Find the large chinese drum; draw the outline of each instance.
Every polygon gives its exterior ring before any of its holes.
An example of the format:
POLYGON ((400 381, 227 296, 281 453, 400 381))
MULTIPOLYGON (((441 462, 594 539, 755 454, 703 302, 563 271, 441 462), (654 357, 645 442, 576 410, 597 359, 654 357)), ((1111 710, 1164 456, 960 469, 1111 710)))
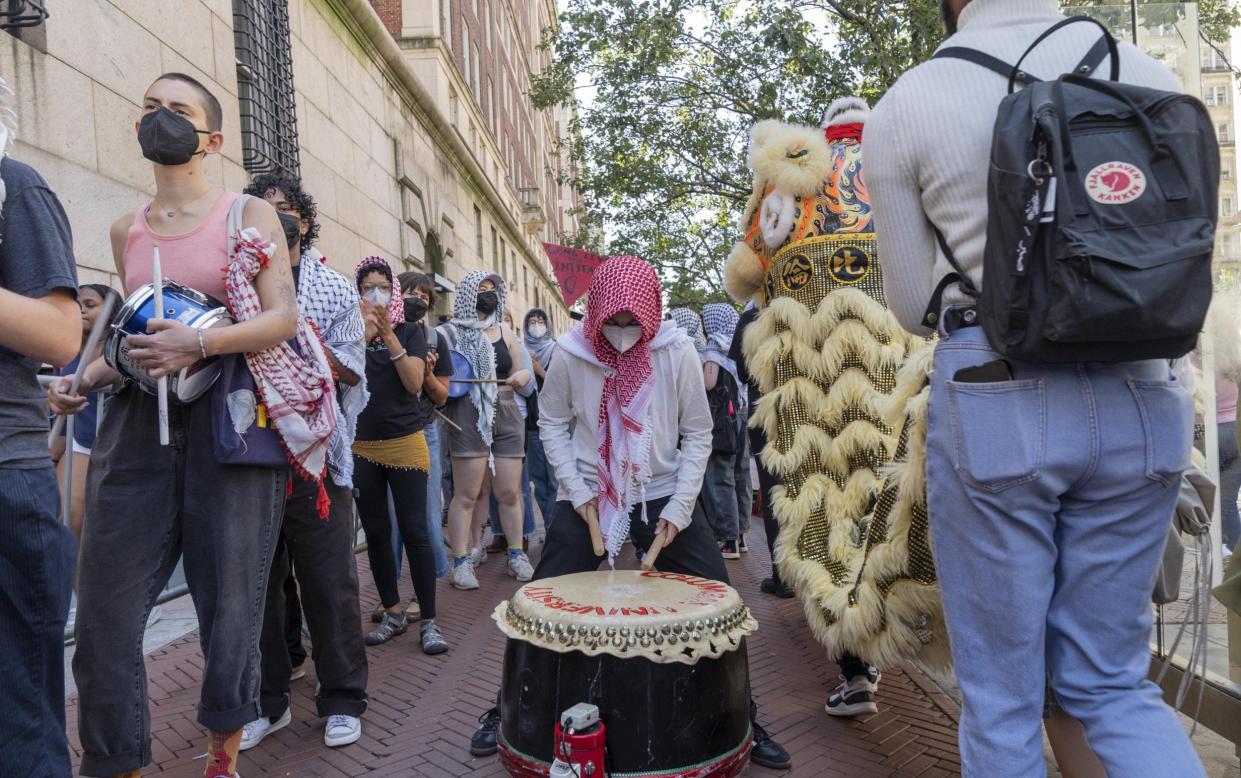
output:
POLYGON ((493 616, 508 639, 505 653, 499 745, 502 763, 513 776, 547 776, 553 756, 553 731, 558 715, 579 702, 597 705, 606 730, 607 776, 735 776, 747 765, 751 745, 750 694, 745 639, 758 625, 734 589, 720 582, 674 573, 631 571, 608 571, 576 574, 531 582, 498 606, 493 616))

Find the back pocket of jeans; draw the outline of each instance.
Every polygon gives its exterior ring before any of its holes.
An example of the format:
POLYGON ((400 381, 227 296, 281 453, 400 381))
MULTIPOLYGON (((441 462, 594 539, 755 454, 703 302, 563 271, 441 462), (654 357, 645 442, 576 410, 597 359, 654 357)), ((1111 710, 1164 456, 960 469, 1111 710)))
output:
POLYGON ((1190 467, 1193 430, 1193 397, 1179 381, 1130 379, 1128 383, 1136 401, 1141 418, 1145 441, 1146 477, 1167 486, 1178 479, 1184 471, 1190 467))
POLYGON ((983 490, 997 492, 1037 479, 1044 469, 1046 424, 1044 383, 1042 379, 988 383, 947 382, 956 470, 966 481, 983 490))

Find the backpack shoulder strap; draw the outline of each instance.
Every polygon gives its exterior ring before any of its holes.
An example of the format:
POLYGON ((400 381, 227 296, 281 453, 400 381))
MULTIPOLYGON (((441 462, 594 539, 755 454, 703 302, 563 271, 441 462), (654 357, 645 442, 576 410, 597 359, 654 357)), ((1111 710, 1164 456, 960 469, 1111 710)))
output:
MULTIPOLYGON (((1073 72, 1079 75, 1087 77, 1093 74, 1103 60, 1110 52, 1109 42, 1106 37, 1101 37, 1077 65, 1073 72)), ((1113 67, 1114 75, 1112 80, 1118 80, 1118 63, 1114 62, 1113 67)))
POLYGON ((932 59, 958 59, 978 65, 992 71, 1005 78, 1013 76, 1015 81, 1025 86, 1041 80, 1023 71, 1018 71, 1014 77, 1014 66, 994 56, 982 51, 965 47, 948 47, 939 50, 933 55, 932 59))

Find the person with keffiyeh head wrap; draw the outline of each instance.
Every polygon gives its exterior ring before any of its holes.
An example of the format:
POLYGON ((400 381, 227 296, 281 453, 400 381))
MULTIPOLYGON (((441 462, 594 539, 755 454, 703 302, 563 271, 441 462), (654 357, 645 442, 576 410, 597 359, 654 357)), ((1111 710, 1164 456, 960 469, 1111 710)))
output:
POLYGON ((304 620, 312 643, 319 685, 316 692, 317 715, 325 718, 324 743, 335 748, 355 742, 362 736, 361 717, 367 706, 368 663, 362 637, 357 628, 360 618, 359 587, 354 550, 352 446, 358 415, 369 399, 365 376, 364 323, 356 285, 326 264, 326 260, 313 245, 319 230, 316 204, 296 177, 281 172, 256 177, 244 192, 269 201, 276 209, 288 244, 299 311, 320 333, 336 382, 341 414, 329 442, 328 477, 323 484, 332 502, 326 520, 314 509, 319 485, 295 473, 277 537, 267 592, 261 644, 261 716, 244 727, 240 750, 250 749, 290 721, 290 682, 303 674, 306 652, 302 644, 302 606, 311 617, 304 620))
MULTIPOLYGON (((529 475, 534 484, 535 497, 543 517, 545 531, 553 521, 558 484, 554 470, 548 462, 538 430, 539 409, 537 395, 527 400, 527 462, 529 475)), ((550 327, 550 318, 543 308, 532 308, 526 314, 523 321, 523 331, 526 347, 533 359, 533 367, 539 391, 543 389, 546 373, 556 348, 554 336, 550 327)))
POLYGON ((733 336, 740 316, 731 304, 711 303, 704 306, 703 317, 706 345, 703 355, 705 384, 712 403, 713 419, 719 425, 726 425, 731 421, 736 431, 735 437, 726 426, 721 426, 716 436, 724 445, 725 452, 714 455, 708 469, 704 498, 720 506, 718 510, 706 509, 719 533, 720 517, 730 514, 729 502, 735 504, 736 524, 727 525, 725 534, 735 536, 734 542, 725 541, 722 550, 726 559, 739 557, 740 553, 748 551, 746 536, 749 528, 752 505, 747 438, 748 406, 745 383, 740 379, 736 363, 729 355, 733 336), (735 451, 730 456, 726 452, 729 448, 735 451), (730 465, 732 472, 724 472, 730 465))
MULTIPOLYGON (((697 498, 711 444, 711 423, 699 360, 692 342, 674 321, 662 321, 661 285, 653 267, 634 256, 608 258, 595 272, 589 289, 585 319, 557 341, 540 398, 539 430, 545 450, 559 480, 559 499, 534 579, 540 579, 595 570, 605 558, 595 555, 585 517, 592 506, 596 509, 609 563, 629 536, 644 550, 661 534, 665 543, 655 565, 660 571, 686 574, 728 583, 727 571, 697 498)), ((778 769, 789 766, 788 754, 755 723, 752 760, 778 769)), ((471 740, 472 754, 495 753, 499 707, 482 716, 482 725, 471 740)))
POLYGON ((366 534, 371 568, 385 613, 378 627, 365 637, 366 645, 379 645, 407 631, 409 619, 400 601, 397 583, 399 575, 392 546, 388 494, 392 495, 397 525, 408 557, 410 572, 421 611, 420 637, 423 653, 440 654, 449 649, 436 623, 436 568, 426 517, 430 455, 423 430, 429 420, 418 401, 427 373, 428 354, 426 330, 417 324, 406 322, 400 284, 386 259, 372 256, 361 261, 354 272, 361 301, 367 346, 366 375, 372 398, 358 420, 357 439, 353 446, 357 510, 366 534))
POLYGON ((470 548, 476 502, 488 496, 481 494, 485 475, 489 472, 508 546, 506 571, 520 581, 529 581, 534 570, 523 548, 521 482, 524 458, 524 424, 513 392, 526 389, 533 375, 521 366, 521 350, 512 329, 500 326, 500 317, 505 305, 506 292, 503 280, 495 274, 477 270, 467 274, 457 285, 452 320, 441 328, 451 347, 467 365, 473 380, 465 397, 448 399, 445 413, 458 429, 449 429, 448 446, 451 454, 454 490, 448 513, 449 538, 454 554, 452 584, 459 589, 478 589, 474 567, 486 560, 482 548, 470 548))
POLYGON ((0 727, 6 734, 0 742, 0 762, 6 775, 39 776, 69 776, 71 768, 65 728, 63 636, 70 605, 74 563, 74 537, 59 521, 61 504, 56 477, 48 451, 47 421, 44 398, 37 381, 38 366, 47 361, 61 368, 78 354, 82 324, 72 240, 68 219, 56 195, 34 168, 6 155, 15 129, 14 113, 4 104, 12 93, 0 78, 0 532, 5 540, 0 545, 0 601, 0 660, 9 676, 0 688, 0 727))
POLYGON ((705 353, 707 345, 702 319, 697 312, 689 308, 679 307, 671 310, 670 315, 672 319, 690 338, 701 359, 705 353))

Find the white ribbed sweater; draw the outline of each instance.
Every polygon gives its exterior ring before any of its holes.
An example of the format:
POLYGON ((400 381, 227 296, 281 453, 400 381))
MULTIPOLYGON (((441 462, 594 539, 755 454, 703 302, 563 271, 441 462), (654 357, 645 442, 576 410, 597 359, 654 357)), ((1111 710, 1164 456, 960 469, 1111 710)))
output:
MULTIPOLYGON (((911 332, 926 333, 920 322, 934 287, 952 268, 939 250, 928 220, 942 230, 956 258, 976 284, 981 285, 987 216, 986 194, 991 140, 997 109, 1007 90, 1007 81, 993 72, 963 60, 930 60, 906 72, 877 105, 866 122, 864 145, 866 175, 873 206, 887 303, 902 325, 911 332)), ((1062 18, 1055 0, 972 0, 961 13, 958 32, 943 44, 978 49, 1013 64, 1040 33, 1062 18)), ((1034 49, 1022 69, 1039 78, 1053 78, 1077 65, 1100 36, 1098 27, 1080 22, 1058 32, 1034 49)), ((1121 44, 1121 80, 1168 90, 1181 90, 1171 71, 1129 44, 1121 44)), ((945 293, 945 304, 968 300, 954 285, 945 293)), ((1111 58, 1106 58, 1096 71, 1096 77, 1107 78, 1111 58)))

